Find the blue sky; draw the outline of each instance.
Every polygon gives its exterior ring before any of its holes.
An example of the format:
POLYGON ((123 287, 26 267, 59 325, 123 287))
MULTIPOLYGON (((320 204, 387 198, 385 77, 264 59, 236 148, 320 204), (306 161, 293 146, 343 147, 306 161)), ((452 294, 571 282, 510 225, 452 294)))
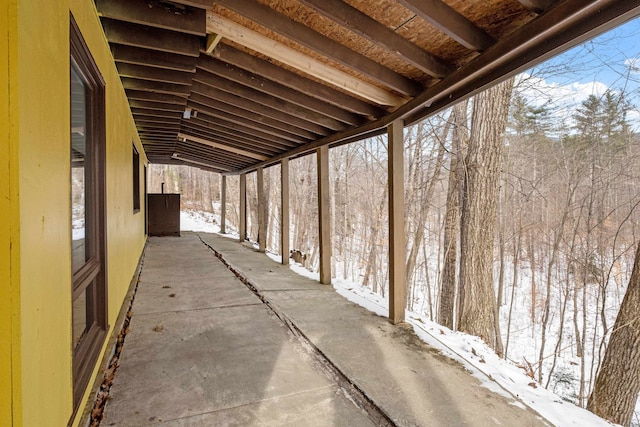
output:
POLYGON ((566 119, 571 116, 574 109, 591 94, 600 95, 609 88, 617 92, 623 91, 628 99, 635 105, 636 109, 629 114, 629 118, 636 130, 640 131, 640 17, 564 53, 529 70, 521 75, 519 89, 526 99, 534 105, 547 105, 555 109, 558 117, 566 119))

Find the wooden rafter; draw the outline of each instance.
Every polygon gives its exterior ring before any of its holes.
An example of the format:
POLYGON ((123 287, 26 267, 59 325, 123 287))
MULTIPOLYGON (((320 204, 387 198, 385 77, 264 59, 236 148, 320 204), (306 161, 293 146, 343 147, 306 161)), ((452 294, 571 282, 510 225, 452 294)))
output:
POLYGON ((192 34, 198 36, 205 36, 206 30, 205 17, 206 13, 204 9, 190 7, 186 8, 172 8, 167 4, 161 6, 159 2, 155 4, 145 0, 96 0, 96 6, 101 16, 139 24, 147 25, 160 28, 192 34))
POLYGON ((294 117, 301 123, 308 122, 327 129, 338 130, 346 128, 344 124, 334 119, 322 115, 315 112, 280 99, 271 96, 244 86, 231 81, 203 72, 195 75, 192 87, 192 91, 207 96, 218 91, 223 91, 229 94, 251 102, 252 104, 261 105, 269 109, 273 109, 283 113, 289 117, 294 117))
POLYGON ((154 67, 171 70, 189 72, 195 72, 197 58, 195 57, 156 51, 132 46, 122 45, 111 43, 111 49, 112 53, 117 63, 124 63, 149 66, 154 67))
POLYGON ((269 38, 209 11, 207 15, 207 29, 212 32, 220 34, 224 37, 251 49, 264 54, 274 59, 297 69, 304 73, 341 88, 361 97, 381 105, 399 106, 406 102, 406 99, 387 91, 327 65, 323 62, 305 55, 289 47, 274 41, 269 38))
POLYGON ((248 72, 212 58, 202 58, 198 65, 200 69, 219 77, 262 93, 291 103, 311 110, 337 120, 350 124, 362 123, 361 119, 354 115, 335 106, 326 104, 319 102, 314 98, 303 93, 255 74, 248 72))
POLYGON ((314 51, 370 78, 385 86, 405 95, 413 96, 421 90, 420 86, 413 81, 397 73, 329 38, 277 12, 273 9, 254 0, 217 0, 217 3, 281 35, 314 51))
MULTIPOLYGON (((385 111, 359 99, 294 73, 269 62, 248 54, 221 43, 214 51, 214 56, 225 62, 274 82, 275 82, 323 102, 316 102, 315 105, 321 105, 330 104, 354 113, 371 117, 381 117, 385 111)), ((350 118, 336 118, 346 123, 354 124, 363 123, 356 117, 350 118)), ((334 117, 320 108, 318 112, 334 117)))
POLYGON ((210 103, 214 105, 222 103, 243 109, 254 114, 261 114, 272 119, 295 126, 318 135, 326 135, 330 133, 328 129, 303 119, 293 114, 288 114, 276 109, 254 101, 249 97, 242 97, 215 87, 203 85, 197 85, 197 88, 192 88, 192 92, 207 97, 211 99, 210 103))
POLYGON ((197 57, 200 53, 200 39, 196 36, 158 28, 105 18, 102 21, 103 28, 110 42, 125 45, 150 49, 189 56, 197 57))
POLYGON ((205 139, 192 136, 182 133, 178 133, 178 138, 181 139, 191 140, 191 141, 206 145, 226 151, 259 160, 265 160, 269 158, 267 157, 250 151, 244 150, 239 149, 205 139))
POLYGON ((301 0, 301 2, 321 14, 365 38, 371 42, 381 46, 391 52, 398 55, 416 67, 434 77, 441 78, 451 73, 451 69, 441 61, 399 35, 389 28, 341 0, 301 0))
POLYGON ((550 8, 556 0, 518 0, 520 3, 529 9, 537 13, 540 13, 550 8))
POLYGON ((479 51, 485 50, 494 43, 494 40, 485 32, 445 3, 441 0, 397 0, 410 10, 445 33, 458 42, 469 49, 479 51))
POLYGON ((310 140, 315 139, 317 135, 309 131, 287 123, 278 119, 274 119, 265 114, 256 113, 236 105, 219 100, 213 100, 200 94, 191 92, 189 102, 197 103, 215 109, 250 120, 260 123, 275 129, 310 140))

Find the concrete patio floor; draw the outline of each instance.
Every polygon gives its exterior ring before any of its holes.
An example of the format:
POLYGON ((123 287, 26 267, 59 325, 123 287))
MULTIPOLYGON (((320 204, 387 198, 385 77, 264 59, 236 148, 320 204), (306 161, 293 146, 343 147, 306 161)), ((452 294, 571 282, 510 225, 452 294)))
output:
POLYGON ((535 426, 548 425, 534 412, 486 389, 461 366, 420 341, 409 326, 393 326, 386 320, 344 299, 330 287, 302 277, 250 247, 214 234, 184 232, 182 237, 149 238, 131 321, 102 426, 361 426, 384 425, 417 426, 535 426), (206 245, 210 246, 236 272, 244 277, 253 291, 240 280, 206 245))

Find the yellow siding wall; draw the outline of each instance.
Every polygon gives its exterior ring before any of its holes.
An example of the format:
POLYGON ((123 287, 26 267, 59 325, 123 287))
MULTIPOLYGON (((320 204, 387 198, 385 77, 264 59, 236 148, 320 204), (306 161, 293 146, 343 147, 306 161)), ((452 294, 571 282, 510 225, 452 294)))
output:
MULTIPOLYGON (((13 317, 20 313, 12 310, 19 305, 12 303, 19 298, 19 293, 13 295, 19 288, 19 275, 11 275, 11 266, 19 266, 17 259, 13 260, 11 251, 12 235, 17 234, 18 218, 18 204, 13 198, 17 183, 17 171, 9 168, 10 163, 16 165, 16 153, 15 134, 11 125, 11 118, 15 111, 11 109, 10 97, 12 93, 9 86, 10 76, 14 72, 16 47, 15 39, 9 39, 9 34, 16 32, 17 10, 15 1, 6 1, 0 7, 0 78, 0 146, 0 426, 12 425, 12 394, 19 391, 19 383, 12 380, 12 351, 13 317)), ((18 416, 15 422, 19 422, 18 416)))
MULTIPOLYGON (((45 3, 31 0, 13 0, 17 5, 17 30, 9 27, 11 43, 17 43, 18 61, 9 67, 12 73, 8 80, 17 87, 17 95, 10 98, 11 108, 16 108, 17 120, 11 119, 12 125, 17 125, 17 157, 11 157, 11 168, 18 171, 19 209, 19 254, 12 253, 12 269, 19 268, 19 305, 14 300, 12 310, 20 315, 13 325, 21 335, 13 334, 12 351, 20 366, 18 370, 13 365, 13 375, 18 377, 19 388, 14 387, 13 399, 14 425, 35 426, 65 426, 72 415, 72 366, 70 220, 69 13, 74 16, 106 83, 107 169, 108 315, 111 328, 114 324, 145 242, 144 229, 144 212, 133 215, 132 196, 132 141, 136 143, 144 161, 144 157, 126 99, 96 12, 92 0, 52 0, 45 3)), ((1 373, 5 373, 6 363, 2 352, 1 373)), ((2 234, 2 259, 6 250, 2 234)), ((98 373, 95 369, 90 384, 98 373)), ((6 172, 0 169, 3 179, 6 172)), ((0 20, 0 28, 6 28, 0 20)))

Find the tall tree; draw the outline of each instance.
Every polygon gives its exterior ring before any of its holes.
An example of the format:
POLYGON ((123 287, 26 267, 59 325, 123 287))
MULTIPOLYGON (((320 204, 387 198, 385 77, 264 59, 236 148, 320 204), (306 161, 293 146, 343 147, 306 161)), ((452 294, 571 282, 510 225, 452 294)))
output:
POLYGON ((594 413, 615 423, 629 427, 640 389, 640 243, 636 251, 634 266, 624 298, 620 308, 600 370, 596 378, 595 385, 588 402, 587 408, 594 413))
POLYGON ((502 355, 502 346, 499 330, 498 316, 493 281, 493 260, 494 232, 496 220, 496 209, 501 162, 501 155, 513 82, 512 78, 478 95, 474 99, 471 132, 465 167, 464 193, 461 215, 461 247, 460 284, 463 294, 460 330, 480 337, 500 355, 502 355))
POLYGON ((449 177, 446 204, 443 244, 444 248, 442 280, 440 298, 440 303, 438 309, 438 322, 444 326, 454 329, 454 310, 457 286, 458 253, 458 242, 460 227, 460 200, 461 180, 464 176, 463 165, 463 159, 469 137, 468 132, 467 116, 468 100, 454 105, 451 118, 454 126, 449 169, 449 177))

